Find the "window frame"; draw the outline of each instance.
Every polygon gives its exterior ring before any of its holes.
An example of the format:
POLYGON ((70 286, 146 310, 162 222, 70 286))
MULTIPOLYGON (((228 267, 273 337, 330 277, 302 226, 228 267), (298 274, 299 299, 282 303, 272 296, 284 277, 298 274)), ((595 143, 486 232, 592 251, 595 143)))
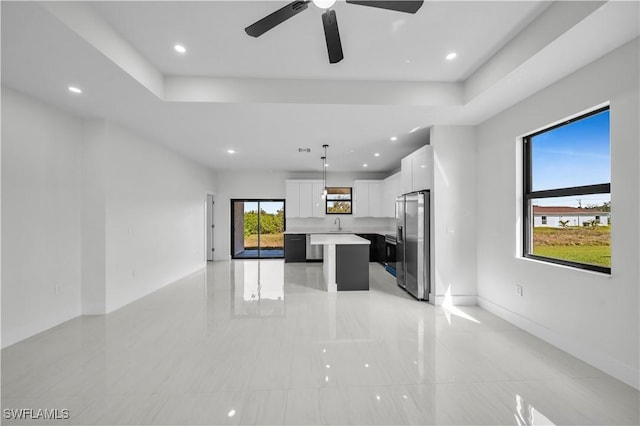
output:
POLYGON ((325 214, 330 215, 353 215, 353 187, 341 186, 334 187, 327 187, 327 191, 332 188, 342 188, 340 189, 349 188, 349 199, 334 200, 330 200, 327 192, 325 199, 325 214), (330 202, 335 202, 340 201, 348 202, 350 205, 350 210, 348 213, 340 212, 330 212, 328 204, 330 202))
MULTIPOLYGON (((538 255, 532 253, 533 219, 533 209, 530 203, 533 199, 600 194, 611 194, 611 183, 598 184, 532 191, 533 176, 532 171, 532 148, 531 139, 536 136, 587 118, 605 111, 610 111, 610 106, 606 105, 557 124, 522 137, 523 157, 523 176, 522 233, 522 258, 532 259, 572 267, 579 269, 611 274, 611 267, 583 263, 538 255)), ((611 148, 611 138, 609 142, 611 148)))

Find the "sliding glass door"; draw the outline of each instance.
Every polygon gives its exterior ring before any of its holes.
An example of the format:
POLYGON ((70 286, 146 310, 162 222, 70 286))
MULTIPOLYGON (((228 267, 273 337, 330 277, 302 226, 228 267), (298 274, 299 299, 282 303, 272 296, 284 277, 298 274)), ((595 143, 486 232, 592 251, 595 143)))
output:
POLYGON ((284 258, 284 237, 283 233, 285 228, 284 209, 284 200, 275 200, 261 199, 257 200, 245 199, 231 199, 231 238, 232 258, 237 259, 243 259, 252 258, 256 259, 271 258, 284 258))

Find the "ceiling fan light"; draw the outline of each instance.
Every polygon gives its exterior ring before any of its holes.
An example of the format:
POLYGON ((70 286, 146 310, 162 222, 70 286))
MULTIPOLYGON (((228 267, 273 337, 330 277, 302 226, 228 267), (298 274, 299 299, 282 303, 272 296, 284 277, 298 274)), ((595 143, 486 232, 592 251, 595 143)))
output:
POLYGON ((335 4, 336 0, 312 0, 312 1, 318 8, 325 9, 329 9, 335 4))

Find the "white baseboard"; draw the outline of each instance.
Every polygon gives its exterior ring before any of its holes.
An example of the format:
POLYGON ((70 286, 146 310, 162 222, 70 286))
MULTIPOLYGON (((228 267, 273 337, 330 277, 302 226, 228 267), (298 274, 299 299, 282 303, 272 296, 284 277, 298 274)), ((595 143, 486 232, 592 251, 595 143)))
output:
MULTIPOLYGON (((473 306, 477 305, 477 296, 473 295, 451 295, 453 306, 473 306)), ((436 296, 430 293, 429 298, 429 303, 439 306, 443 303, 445 296, 443 295, 436 296)))
POLYGON ((547 342, 623 382, 636 389, 640 389, 640 370, 634 368, 624 364, 617 360, 598 352, 592 348, 586 346, 582 343, 576 341, 568 336, 560 334, 505 308, 479 296, 477 298, 479 306, 539 338, 547 342))

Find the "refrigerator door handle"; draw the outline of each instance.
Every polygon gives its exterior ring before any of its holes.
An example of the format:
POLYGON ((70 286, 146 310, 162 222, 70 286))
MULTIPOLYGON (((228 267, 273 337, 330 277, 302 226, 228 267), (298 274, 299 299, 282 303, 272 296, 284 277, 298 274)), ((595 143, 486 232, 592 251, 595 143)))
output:
POLYGON ((402 243, 404 242, 403 233, 403 228, 402 226, 398 226, 397 231, 397 241, 398 243, 402 243))

